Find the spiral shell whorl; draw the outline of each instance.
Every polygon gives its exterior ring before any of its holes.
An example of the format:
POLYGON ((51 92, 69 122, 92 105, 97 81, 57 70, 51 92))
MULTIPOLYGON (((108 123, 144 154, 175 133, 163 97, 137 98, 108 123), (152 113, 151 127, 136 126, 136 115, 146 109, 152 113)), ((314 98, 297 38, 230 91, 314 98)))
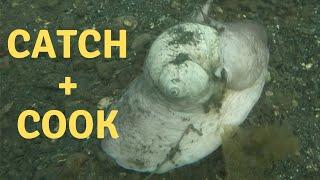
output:
POLYGON ((169 64, 163 68, 163 70, 160 75, 159 84, 161 90, 168 96, 175 98, 183 98, 194 97, 205 90, 208 86, 209 82, 209 77, 207 73, 197 64, 189 60, 188 60, 181 64, 177 65, 173 64, 169 64))
POLYGON ((194 99, 198 96, 203 95, 203 93, 211 85, 210 76, 214 70, 211 68, 215 66, 219 63, 218 56, 218 38, 216 30, 208 26, 192 23, 183 23, 185 24, 180 24, 169 29, 159 36, 152 46, 145 65, 145 75, 150 77, 153 82, 164 94, 170 98, 179 99, 183 98, 188 99, 194 99))

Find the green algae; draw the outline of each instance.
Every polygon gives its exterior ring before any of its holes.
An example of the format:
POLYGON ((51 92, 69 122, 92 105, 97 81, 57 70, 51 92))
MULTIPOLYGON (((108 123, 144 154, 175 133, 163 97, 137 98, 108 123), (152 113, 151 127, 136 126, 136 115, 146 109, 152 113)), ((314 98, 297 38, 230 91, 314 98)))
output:
POLYGON ((267 179, 271 176, 266 174, 267 170, 271 168, 273 164, 299 153, 299 142, 297 138, 293 133, 288 126, 270 125, 265 126, 242 128, 226 128, 223 137, 222 135, 223 152, 227 175, 226 179, 232 180, 235 179, 267 179))

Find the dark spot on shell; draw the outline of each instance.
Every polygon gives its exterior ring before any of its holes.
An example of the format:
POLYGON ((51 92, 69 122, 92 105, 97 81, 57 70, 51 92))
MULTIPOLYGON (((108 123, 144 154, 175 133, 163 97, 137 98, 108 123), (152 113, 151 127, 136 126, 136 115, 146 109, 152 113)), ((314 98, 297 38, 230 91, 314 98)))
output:
POLYGON ((192 44, 194 45, 198 43, 199 41, 199 33, 196 33, 191 31, 187 31, 184 27, 178 26, 174 28, 173 27, 170 31, 169 29, 169 35, 170 33, 173 37, 173 40, 169 42, 169 45, 179 45, 192 44))
POLYGON ((182 118, 182 121, 186 122, 191 120, 189 119, 191 118, 187 118, 186 117, 182 118))
POLYGON ((176 65, 180 65, 189 60, 190 59, 188 54, 184 53, 179 53, 174 60, 169 63, 176 65))

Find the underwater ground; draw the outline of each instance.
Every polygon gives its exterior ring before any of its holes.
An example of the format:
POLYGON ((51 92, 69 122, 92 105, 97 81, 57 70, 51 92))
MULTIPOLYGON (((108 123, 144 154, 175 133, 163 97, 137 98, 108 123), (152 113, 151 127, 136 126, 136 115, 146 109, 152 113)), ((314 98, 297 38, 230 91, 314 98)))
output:
MULTIPOLYGON (((96 114, 97 104, 102 97, 119 95, 141 71, 145 56, 154 38, 167 28, 179 23, 188 21, 191 14, 204 4, 205 0, 194 1, 190 0, 161 0, 155 1, 129 0, 0 0, 0 179, 128 179, 132 180, 145 178, 149 175, 126 170, 112 163, 100 148, 100 143, 94 136, 85 140, 75 140, 68 132, 62 139, 50 140, 42 136, 32 140, 23 140, 17 132, 17 119, 22 110, 35 109, 42 115, 50 109, 59 109, 69 116, 75 109, 88 109, 92 115, 96 114), (115 30, 123 27, 128 30, 128 59, 121 60, 115 56, 111 59, 100 58, 88 60, 81 57, 75 45, 72 52, 72 60, 62 59, 62 43, 53 35, 56 29, 82 29, 95 28, 101 32, 107 28, 115 30), (22 60, 12 59, 7 52, 6 42, 9 33, 18 28, 26 29, 34 38, 39 29, 49 29, 52 33, 51 37, 56 49, 58 59, 49 59, 46 55, 36 60, 26 59, 22 60), (72 96, 65 96, 62 90, 58 89, 57 85, 64 80, 64 76, 71 76, 79 87, 72 91, 72 96)), ((221 21, 253 20, 265 26, 269 39, 270 55, 269 70, 272 78, 266 85, 262 96, 241 127, 241 131, 253 133, 244 135, 238 143, 244 143, 236 147, 228 140, 224 149, 220 148, 201 161, 172 171, 162 175, 153 175, 150 179, 248 179, 252 178, 271 179, 318 179, 320 175, 320 35, 320 4, 318 0, 214 0, 213 8, 209 16, 221 21), (255 147, 256 139, 266 143, 280 142, 274 147, 255 147), (255 140, 244 153, 240 147, 247 146, 249 138, 255 140), (229 152, 239 147, 235 159, 229 152), (235 163, 242 164, 241 168, 230 167, 235 163), (257 166, 257 171, 250 173, 257 166)), ((33 43, 24 43, 17 41, 18 47, 32 49, 33 43)), ((89 48, 93 49, 97 48, 102 49, 103 45, 90 42, 89 48)), ((28 129, 41 129, 40 124, 36 125, 29 123, 28 129)), ((53 130, 57 124, 52 124, 53 130)))

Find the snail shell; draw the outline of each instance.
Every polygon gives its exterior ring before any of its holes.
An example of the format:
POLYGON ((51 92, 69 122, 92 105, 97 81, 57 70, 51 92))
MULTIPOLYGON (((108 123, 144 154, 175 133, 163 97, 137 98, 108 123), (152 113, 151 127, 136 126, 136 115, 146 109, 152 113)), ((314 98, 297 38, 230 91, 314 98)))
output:
POLYGON ((152 82, 155 87, 160 90, 167 99, 175 102, 173 108, 180 108, 176 105, 179 104, 184 108, 188 108, 184 106, 193 106, 201 104, 208 100, 214 91, 216 83, 212 78, 215 69, 219 66, 218 49, 218 45, 219 43, 217 31, 209 26, 193 23, 186 23, 171 28, 161 34, 153 44, 147 57, 144 69, 145 74, 152 82))
POLYGON ((206 156, 216 149, 221 143, 220 135, 223 131, 223 125, 238 125, 242 123, 260 96, 264 83, 267 70, 268 51, 265 43, 252 29, 236 31, 231 27, 221 34, 214 28, 206 25, 195 23, 185 23, 174 26, 162 33, 153 43, 146 60, 143 74, 134 80, 122 97, 111 108, 119 110, 115 123, 120 137, 119 139, 111 139, 107 133, 102 143, 102 147, 106 153, 115 159, 118 164, 128 169, 132 169, 137 171, 162 173, 180 166, 192 163, 206 156), (206 111, 203 106, 211 102, 215 104, 214 110, 206 111))
POLYGON ((227 81, 230 88, 238 90, 241 90, 251 86, 259 78, 261 74, 267 74, 267 67, 269 56, 269 51, 267 47, 267 36, 265 32, 262 27, 252 22, 248 21, 247 22, 226 24, 225 31, 221 34, 220 39, 220 50, 219 48, 220 59, 226 72, 227 76, 227 81))

